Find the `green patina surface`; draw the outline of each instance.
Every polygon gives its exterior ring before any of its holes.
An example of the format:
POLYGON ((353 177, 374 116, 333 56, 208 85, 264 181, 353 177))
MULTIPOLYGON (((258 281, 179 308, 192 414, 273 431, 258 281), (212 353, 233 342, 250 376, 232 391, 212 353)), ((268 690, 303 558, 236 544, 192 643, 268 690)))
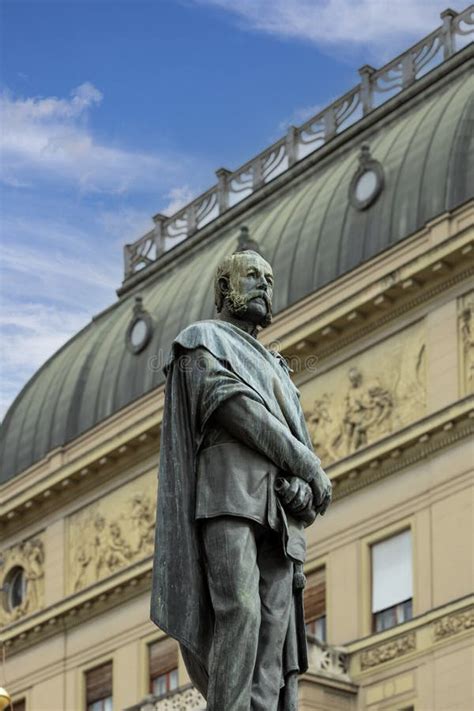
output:
POLYGON ((213 280, 216 266, 225 254, 235 250, 239 225, 245 223, 272 265, 275 277, 274 314, 280 311, 417 231, 428 221, 474 197, 474 79, 470 65, 454 79, 413 100, 382 125, 376 125, 338 150, 332 157, 295 184, 284 187, 234 223, 227 226, 191 254, 123 296, 114 306, 101 314, 50 359, 28 383, 12 405, 4 421, 0 442, 0 481, 6 481, 40 459, 51 450, 70 441, 162 383, 164 378, 161 368, 149 368, 149 358, 154 355, 163 361, 176 334, 193 321, 213 317, 213 280), (348 200, 349 185, 357 168, 361 142, 369 144, 372 157, 383 165, 386 185, 376 202, 365 211, 357 211, 348 200), (125 337, 133 312, 134 297, 141 294, 144 308, 153 316, 154 328, 150 342, 140 354, 133 354, 126 346, 125 337))

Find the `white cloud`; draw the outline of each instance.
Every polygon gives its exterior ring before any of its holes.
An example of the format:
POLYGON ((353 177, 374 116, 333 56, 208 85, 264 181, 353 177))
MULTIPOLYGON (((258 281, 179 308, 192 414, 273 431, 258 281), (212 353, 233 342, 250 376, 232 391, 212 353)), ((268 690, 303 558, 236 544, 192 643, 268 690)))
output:
POLYGON ((45 361, 79 330, 87 324, 90 318, 86 311, 79 308, 75 310, 53 305, 30 303, 19 304, 11 301, 3 302, 0 314, 0 331, 2 335, 2 366, 0 384, 0 419, 4 414, 11 402, 24 384, 45 361))
POLYGON ((97 252, 88 249, 80 256, 76 254, 67 254, 60 250, 55 250, 51 248, 47 254, 37 249, 24 246, 15 247, 6 245, 0 245, 0 258, 3 272, 2 279, 7 280, 11 274, 18 280, 18 287, 27 284, 29 294, 36 284, 43 285, 42 296, 51 298, 63 294, 66 301, 74 295, 76 300, 80 293, 89 294, 91 289, 101 292, 107 290, 111 297, 117 284, 116 270, 97 252))
POLYGON ((141 237, 153 227, 153 222, 151 217, 142 210, 127 206, 118 208, 113 210, 104 210, 98 213, 97 218, 98 223, 103 229, 106 234, 112 237, 117 248, 118 248, 141 237))
MULTIPOLYGON (((447 7, 446 0, 334 0, 193 0, 197 3, 215 6, 240 18, 248 28, 274 35, 305 40, 320 46, 345 49, 358 46, 371 47, 375 53, 387 59, 387 52, 391 52, 410 42, 421 38, 441 24, 439 13, 447 7)), ((466 3, 454 3, 461 11, 466 3)))
POLYGON ((188 185, 178 187, 174 187, 167 193, 166 198, 169 200, 163 209, 163 213, 170 216, 172 215, 191 201, 197 196, 197 193, 191 189, 188 185))
POLYGON ((0 321, 1 363, 0 368, 0 416, 34 372, 97 313, 113 303, 123 276, 122 245, 142 236, 152 226, 151 215, 168 201, 167 209, 173 211, 194 197, 199 192, 190 188, 193 180, 198 185, 208 167, 200 157, 199 163, 191 157, 169 153, 149 154, 111 144, 96 137, 91 127, 93 115, 105 101, 100 90, 87 81, 66 97, 19 97, 7 92, 0 96, 2 173, 6 197, 3 201, 0 286, 1 290, 0 321), (191 185, 172 188, 183 184, 186 176, 191 185))
POLYGON ((90 320, 89 314, 84 310, 79 309, 75 311, 58 306, 33 303, 22 304, 20 310, 17 303, 9 302, 2 304, 0 319, 0 327, 4 335, 2 350, 4 351, 3 360, 6 367, 26 369, 33 372, 39 367, 58 349, 71 337, 86 325, 90 320))
POLYGON ((279 123, 279 131, 286 131, 290 126, 299 126, 312 117, 321 111, 332 102, 330 100, 325 104, 316 104, 304 107, 300 107, 294 110, 290 117, 284 120, 279 123))
MULTIPOLYGON (((0 417, 23 386, 36 370, 68 340, 91 320, 91 316, 114 301, 121 274, 120 253, 117 249, 115 262, 97 247, 86 243, 78 229, 68 234, 63 225, 38 221, 37 226, 37 244, 28 246, 24 242, 0 245, 0 258, 2 265, 2 297, 0 307, 1 372, 0 385, 0 417), (47 253, 43 248, 45 233, 51 241, 47 253)), ((17 220, 8 223, 22 239, 26 240, 33 225, 17 220)))
POLYGON ((134 188, 156 189, 156 185, 169 185, 177 173, 177 162, 172 159, 105 144, 94 137, 87 120, 92 109, 102 102, 102 93, 90 83, 86 82, 73 91, 68 99, 55 97, 37 98, 16 98, 6 91, 0 98, 0 105, 3 121, 0 143, 5 183, 19 187, 23 183, 30 183, 35 178, 63 180, 80 187, 83 192, 101 192, 119 194, 134 188))
POLYGON ((64 309, 80 310, 89 313, 90 316, 111 303, 115 298, 115 290, 120 283, 122 275, 122 254, 118 244, 104 238, 104 229, 100 221, 80 208, 62 216, 29 218, 11 214, 3 219, 4 238, 0 244, 1 282, 1 300, 12 300, 18 304, 17 315, 21 316, 24 300, 40 305, 53 303, 64 309))

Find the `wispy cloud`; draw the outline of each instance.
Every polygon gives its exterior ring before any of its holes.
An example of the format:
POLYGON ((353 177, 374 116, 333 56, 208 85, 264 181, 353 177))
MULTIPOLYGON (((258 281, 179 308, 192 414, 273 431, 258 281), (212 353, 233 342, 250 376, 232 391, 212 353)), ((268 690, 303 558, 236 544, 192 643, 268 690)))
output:
POLYGON ((99 226, 103 228, 104 234, 111 238, 116 249, 121 247, 126 243, 132 242, 140 237, 151 229, 153 225, 151 214, 149 215, 144 211, 129 205, 124 205, 114 209, 99 210, 97 214, 97 222, 99 226))
POLYGON ((147 152, 108 142, 98 137, 93 128, 93 118, 105 102, 102 92, 91 83, 85 82, 66 97, 19 97, 5 91, 0 97, 3 122, 0 140, 3 191, 2 240, 0 247, 1 273, 0 338, 2 345, 0 376, 0 416, 27 380, 53 353, 100 311, 114 302, 116 289, 122 281, 122 245, 142 236, 152 225, 151 215, 161 209, 172 212, 198 194, 200 178, 207 169, 202 158, 153 151, 147 152))
POLYGON ((170 216, 184 206, 194 198, 197 196, 196 192, 191 189, 189 185, 178 186, 173 188, 167 193, 166 198, 168 200, 163 209, 163 213, 170 216))
POLYGON ((92 110, 100 105, 103 99, 101 91, 88 81, 73 90, 69 98, 45 97, 16 97, 6 91, 0 97, 0 108, 3 119, 0 147, 2 154, 4 180, 7 185, 21 187, 39 179, 60 179, 80 188, 84 192, 98 192, 120 194, 132 189, 149 189, 161 185, 166 187, 179 176, 178 162, 171 157, 154 155, 107 144, 95 137, 88 120, 92 110))
POLYGON ((279 123, 278 127, 280 131, 285 131, 291 126, 298 126, 300 125, 324 109, 330 102, 329 100, 326 104, 314 104, 309 106, 296 108, 289 117, 279 123))
POLYGON ((45 361, 79 330, 85 326, 90 319, 86 311, 79 308, 75 310, 58 306, 33 303, 23 303, 20 310, 16 301, 3 301, 0 313, 0 331, 2 335, 2 368, 0 378, 0 418, 2 418, 8 406, 21 387, 45 361))
MULTIPOLYGON (((447 7, 446 0, 398 0, 394 2, 386 0, 295 0, 194 0, 197 4, 212 5, 230 13, 241 20, 246 27, 281 37, 298 39, 311 42, 322 47, 339 48, 345 52, 348 48, 367 47, 372 49, 374 54, 386 59, 387 53, 395 51, 408 41, 417 39, 441 24, 439 13, 447 7)), ((455 3, 455 7, 462 10, 466 3, 455 3)))
POLYGON ((0 260, 2 264, 2 284, 7 294, 12 290, 21 295, 22 288, 26 285, 29 295, 36 291, 37 296, 46 299, 61 299, 65 303, 84 301, 85 296, 88 307, 94 302, 99 293, 108 292, 109 298, 113 296, 114 289, 117 285, 117 269, 113 269, 98 253, 84 248, 82 258, 75 254, 66 254, 63 249, 55 252, 53 247, 47 255, 32 247, 21 246, 17 248, 0 244, 0 260))
POLYGON ((121 251, 114 245, 109 246, 104 238, 107 233, 105 228, 79 212, 76 226, 67 223, 73 216, 30 219, 20 216, 7 216, 2 223, 6 237, 0 246, 1 278, 0 326, 1 357, 0 380, 0 417, 24 384, 51 355, 81 328, 88 324, 92 315, 114 302, 115 290, 121 279, 121 251))

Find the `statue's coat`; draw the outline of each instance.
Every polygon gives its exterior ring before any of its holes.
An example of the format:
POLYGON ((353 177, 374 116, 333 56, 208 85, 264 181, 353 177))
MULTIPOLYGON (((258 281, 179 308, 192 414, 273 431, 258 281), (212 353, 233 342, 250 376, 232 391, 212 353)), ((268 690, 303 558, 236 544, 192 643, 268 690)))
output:
MULTIPOLYGON (((165 402, 161 439, 157 520, 151 606, 151 619, 164 631, 180 642, 192 681, 206 697, 208 661, 213 631, 213 616, 205 572, 202 567, 198 523, 195 519, 195 498, 197 457, 207 422, 219 405, 227 399, 239 394, 258 402, 283 423, 300 442, 312 449, 300 403, 298 391, 290 379, 285 361, 277 354, 268 350, 254 338, 239 328, 223 321, 214 320, 195 323, 181 332, 174 342, 168 363, 165 402), (213 356, 211 370, 207 361, 205 377, 195 377, 196 360, 191 352, 203 348, 213 356)), ((285 711, 295 707, 295 686, 292 672, 306 670, 307 664, 302 605, 302 594, 295 594, 295 608, 285 649, 284 675, 288 674, 288 697, 284 704, 285 711)))

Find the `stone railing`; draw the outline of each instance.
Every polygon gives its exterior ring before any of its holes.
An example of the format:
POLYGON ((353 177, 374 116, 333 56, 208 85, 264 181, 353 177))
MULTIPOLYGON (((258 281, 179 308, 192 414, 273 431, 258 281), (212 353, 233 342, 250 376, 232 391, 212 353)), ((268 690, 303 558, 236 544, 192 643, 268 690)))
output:
MULTIPOLYGON (((308 635, 308 649, 309 673, 318 675, 341 681, 350 681, 348 674, 348 653, 344 648, 328 646, 319 642, 315 637, 308 635)), ((193 686, 187 686, 170 693, 162 697, 149 696, 136 706, 126 711, 205 711, 206 703, 200 693, 193 686)))
POLYGON ((332 646, 322 643, 316 638, 308 634, 308 662, 309 666, 308 671, 313 674, 322 675, 343 681, 351 681, 348 674, 349 662, 349 656, 346 648, 332 646))
POLYGON ((126 711, 205 711, 206 707, 206 702, 199 692, 193 686, 187 686, 170 693, 163 697, 159 698, 151 696, 147 697, 142 703, 126 711))
POLYGON ((234 171, 221 168, 216 171, 218 183, 170 217, 158 213, 154 218, 155 227, 142 237, 124 248, 125 280, 153 263, 159 256, 215 219, 229 208, 235 205, 290 168, 298 161, 312 153, 376 108, 407 88, 425 74, 448 59, 470 42, 469 38, 474 32, 474 4, 459 13, 447 8, 441 15, 443 23, 440 27, 402 54, 378 70, 366 64, 359 71, 361 80, 359 84, 299 127, 291 126, 284 137, 234 171))

